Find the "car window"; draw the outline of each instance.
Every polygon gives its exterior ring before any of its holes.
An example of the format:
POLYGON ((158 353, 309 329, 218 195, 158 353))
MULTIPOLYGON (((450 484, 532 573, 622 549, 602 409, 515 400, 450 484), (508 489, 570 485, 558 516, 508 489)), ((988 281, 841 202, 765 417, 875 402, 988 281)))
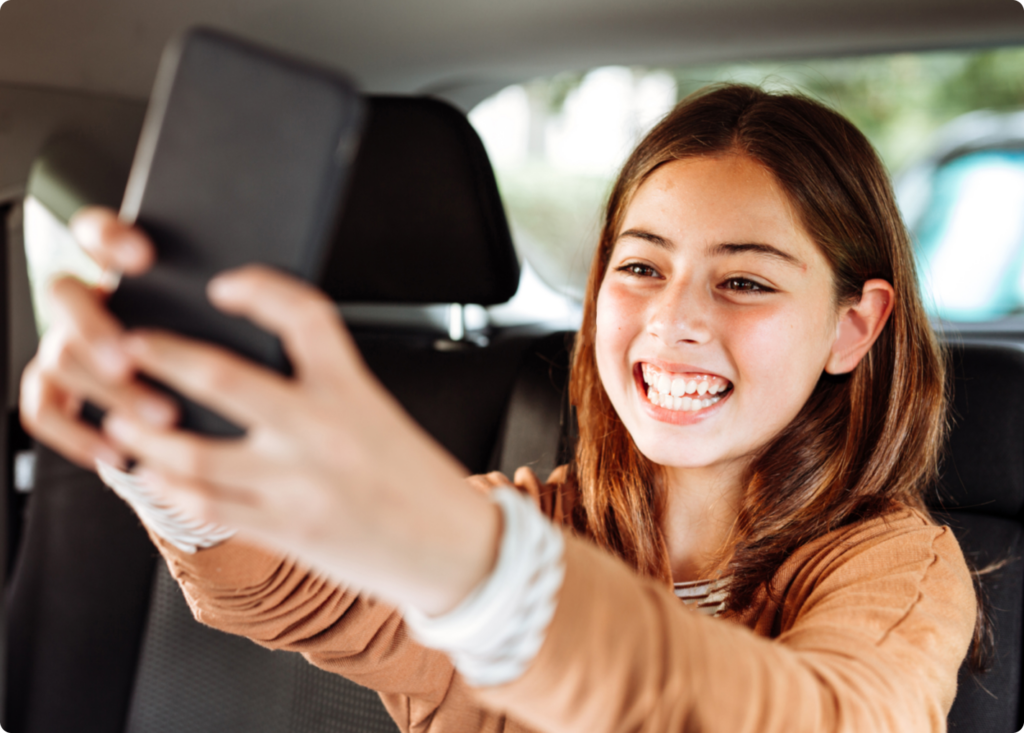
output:
POLYGON ((507 88, 480 103, 470 114, 492 158, 516 243, 530 277, 567 300, 580 300, 604 202, 619 165, 638 139, 679 100, 707 84, 726 81, 749 82, 780 89, 801 91, 829 104, 854 121, 876 147, 896 181, 898 196, 915 241, 923 287, 934 317, 955 321, 985 321, 1015 313, 1024 299, 1024 116, 1016 127, 1006 121, 1024 107, 1024 47, 668 68, 608 67, 541 78, 507 88))
POLYGON ((925 296, 937 316, 950 321, 986 321, 1021 312, 1024 301, 1024 150, 996 150, 966 154, 937 168, 933 175, 927 206, 915 228, 925 296))

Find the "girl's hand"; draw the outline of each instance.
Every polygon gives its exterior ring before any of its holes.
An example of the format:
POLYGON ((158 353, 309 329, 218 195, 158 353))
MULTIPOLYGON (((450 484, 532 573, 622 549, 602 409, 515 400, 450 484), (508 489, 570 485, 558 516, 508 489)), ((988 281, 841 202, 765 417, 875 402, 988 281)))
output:
MULTIPOLYGON (((116 466, 123 465, 124 456, 104 434, 80 420, 81 405, 87 400, 103 408, 112 408, 158 425, 172 424, 177 414, 175 405, 166 397, 136 380, 130 358, 122 348, 122 326, 104 307, 107 293, 68 276, 52 282, 50 294, 54 307, 53 322, 41 341, 37 352, 22 375, 20 401, 21 421, 28 431, 78 464, 91 469, 98 458, 116 466)), ((149 268, 154 256, 152 245, 141 231, 124 223, 110 209, 88 208, 76 213, 71 222, 71 231, 89 255, 105 270, 137 275, 149 268)))
POLYGON ((499 511, 485 498, 465 485, 465 470, 414 423, 365 367, 332 302, 312 287, 264 267, 252 266, 217 277, 211 284, 209 297, 221 310, 246 317, 280 337, 294 369, 294 377, 280 376, 218 347, 163 332, 137 332, 124 339, 126 351, 138 368, 248 429, 241 439, 214 439, 145 422, 136 411, 115 408, 104 426, 118 448, 136 458, 147 482, 192 516, 240 529, 256 539, 295 554, 330 575, 398 603, 412 605, 429 614, 454 608, 490 570, 497 554, 499 511))

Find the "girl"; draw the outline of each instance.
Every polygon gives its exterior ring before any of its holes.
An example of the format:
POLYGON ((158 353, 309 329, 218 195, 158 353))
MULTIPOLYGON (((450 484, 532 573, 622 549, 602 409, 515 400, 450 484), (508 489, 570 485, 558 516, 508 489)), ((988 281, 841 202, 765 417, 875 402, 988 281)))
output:
MULTIPOLYGON (((99 462, 104 476, 136 507, 202 621, 276 647, 301 651, 314 663, 376 689, 405 731, 942 731, 976 621, 971 577, 951 531, 932 522, 921 498, 935 470, 945 417, 943 361, 919 300, 910 247, 883 168, 864 137, 840 116, 809 100, 736 85, 714 88, 687 99, 640 143, 615 184, 590 277, 570 384, 581 433, 575 459, 542 484, 525 468, 515 474, 516 493, 497 474, 470 480, 493 493, 466 491, 461 468, 410 421, 366 371, 328 301, 307 286, 256 266, 222 275, 209 288, 213 303, 279 333, 295 368, 294 379, 270 374, 220 350, 166 333, 122 333, 96 295, 71 279, 57 282, 53 295, 63 315, 26 371, 21 401, 25 426, 84 466, 99 462), (247 426, 245 439, 215 442, 173 429, 174 406, 135 380, 144 371, 247 426), (100 433, 75 417, 83 397, 112 408, 100 433), (137 477, 116 471, 129 454, 140 462, 137 477), (168 506, 202 520, 182 523, 168 506)), ((77 218, 75 233, 100 262, 138 273, 153 256, 142 234, 95 210, 77 218)))

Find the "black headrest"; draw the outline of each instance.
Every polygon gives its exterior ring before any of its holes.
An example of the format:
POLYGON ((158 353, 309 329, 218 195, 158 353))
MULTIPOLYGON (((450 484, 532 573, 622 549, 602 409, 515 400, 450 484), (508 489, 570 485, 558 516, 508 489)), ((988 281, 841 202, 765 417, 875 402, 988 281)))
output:
POLYGON ((942 476, 933 505, 943 509, 957 509, 996 516, 1017 517, 1024 506, 1024 349, 1010 344, 961 344, 949 346, 953 394, 952 429, 942 469, 942 476))
POLYGON ((506 301, 516 292, 519 268, 492 170, 482 143, 464 114, 445 103, 430 98, 370 97, 368 117, 344 211, 320 286, 338 302, 363 302, 496 304, 506 301))

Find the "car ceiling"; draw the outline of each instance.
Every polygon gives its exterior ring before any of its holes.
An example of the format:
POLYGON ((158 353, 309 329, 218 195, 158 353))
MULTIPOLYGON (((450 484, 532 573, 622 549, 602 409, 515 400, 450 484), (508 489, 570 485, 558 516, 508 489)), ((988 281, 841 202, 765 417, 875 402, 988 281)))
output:
POLYGON ((1024 43, 1024 8, 1018 0, 865 0, 849 3, 828 0, 479 0, 54 0, 10 0, 0 7, 0 83, 61 88, 141 99, 147 97, 161 49, 169 38, 187 26, 207 23, 350 72, 365 89, 380 92, 434 92, 474 101, 504 84, 543 73, 608 64, 682 64, 724 60, 823 55, 1024 43))

